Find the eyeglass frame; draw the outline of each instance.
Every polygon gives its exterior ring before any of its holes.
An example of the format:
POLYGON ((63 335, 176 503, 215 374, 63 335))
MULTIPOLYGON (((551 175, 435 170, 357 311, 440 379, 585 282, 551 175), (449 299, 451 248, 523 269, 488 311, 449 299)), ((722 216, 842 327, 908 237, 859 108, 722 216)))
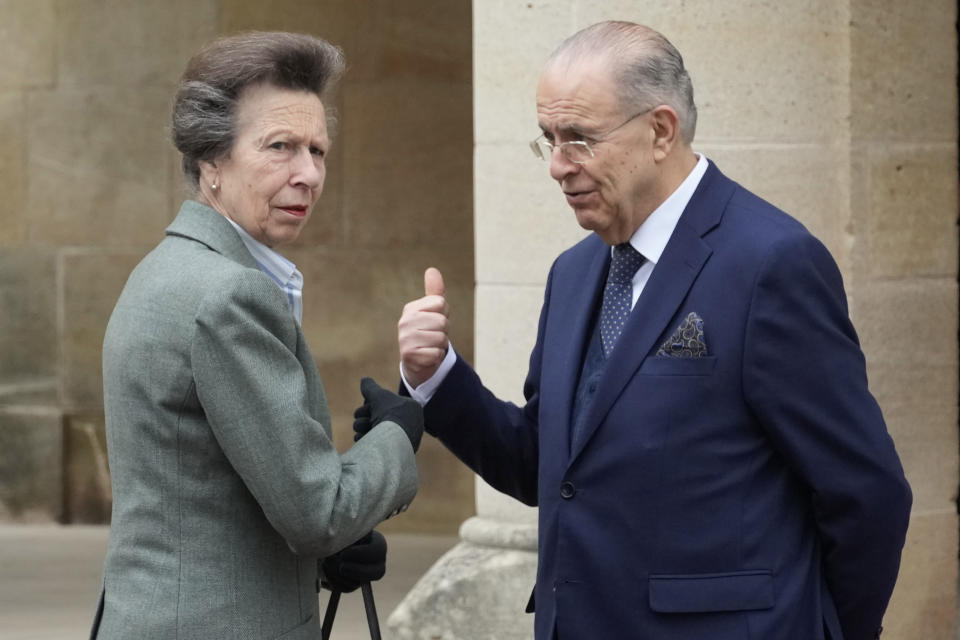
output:
POLYGON ((546 132, 542 132, 538 137, 531 141, 529 145, 535 156, 541 160, 548 161, 552 159, 553 153, 558 148, 566 159, 575 164, 582 165, 596 156, 587 140, 591 140, 594 145, 604 142, 613 133, 635 119, 652 111, 661 105, 655 105, 633 115, 597 138, 588 138, 584 140, 575 140, 554 144, 545 138, 546 132), (563 148, 571 145, 585 148, 590 157, 582 160, 574 160, 563 148), (541 144, 550 149, 549 155, 544 155, 541 144))

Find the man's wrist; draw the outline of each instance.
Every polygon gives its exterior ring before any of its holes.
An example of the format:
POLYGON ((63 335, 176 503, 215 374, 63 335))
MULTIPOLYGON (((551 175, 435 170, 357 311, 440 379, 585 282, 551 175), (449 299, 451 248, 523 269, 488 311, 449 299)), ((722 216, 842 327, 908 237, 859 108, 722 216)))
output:
POLYGON ((408 380, 404 372, 402 362, 399 366, 402 381, 410 396, 422 406, 427 404, 455 364, 457 360, 457 356, 452 344, 448 342, 448 346, 447 353, 437 370, 431 377, 415 387, 408 380))

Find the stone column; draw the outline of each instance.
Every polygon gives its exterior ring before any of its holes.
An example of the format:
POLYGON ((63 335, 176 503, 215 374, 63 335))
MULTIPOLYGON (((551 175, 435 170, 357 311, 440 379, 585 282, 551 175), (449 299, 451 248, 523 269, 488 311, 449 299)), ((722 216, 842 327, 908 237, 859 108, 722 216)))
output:
MULTIPOLYGON (((643 22, 665 33, 683 53, 694 83, 701 118, 694 148, 714 160, 727 174, 800 219, 827 245, 840 265, 868 362, 871 386, 880 403, 914 490, 914 511, 898 586, 885 621, 887 639, 944 638, 955 636, 957 519, 954 501, 957 485, 957 127, 955 2, 944 0, 905 5, 889 0, 809 0, 660 3, 630 0, 474 1, 475 224, 476 232, 476 366, 484 380, 501 398, 518 401, 547 271, 556 254, 583 236, 546 169, 531 158, 525 143, 537 134, 534 92, 542 60, 562 39, 582 27, 605 18, 643 22)), ((517 637, 485 635, 490 622, 502 620, 519 634, 529 633, 530 619, 521 612, 531 576, 520 571, 521 541, 513 550, 493 551, 496 544, 481 547, 477 530, 502 529, 483 540, 513 540, 517 521, 530 522, 519 507, 489 500, 490 489, 478 484, 478 516, 462 526, 463 543, 437 564, 390 619, 400 638, 517 637), (502 576, 494 575, 497 555, 504 560, 502 576), (456 603, 447 609, 429 604, 456 603)))
POLYGON ((478 514, 465 521, 460 528, 461 542, 439 559, 415 586, 389 618, 387 623, 393 637, 403 640, 454 640, 465 638, 480 640, 523 640, 533 637, 533 617, 522 612, 535 582, 537 537, 536 512, 497 492, 478 478, 476 484, 478 514))

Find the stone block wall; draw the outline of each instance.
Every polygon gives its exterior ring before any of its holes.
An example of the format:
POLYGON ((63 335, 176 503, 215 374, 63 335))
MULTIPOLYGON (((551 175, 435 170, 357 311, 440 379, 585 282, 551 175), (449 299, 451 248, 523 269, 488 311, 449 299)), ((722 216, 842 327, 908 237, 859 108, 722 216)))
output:
POLYGON ((908 8, 897 3, 854 0, 850 9, 850 112, 851 204, 848 223, 855 241, 852 250, 852 310, 868 359, 870 377, 914 491, 914 507, 898 585, 887 618, 887 630, 891 638, 954 638, 956 633, 957 535, 957 306, 957 83, 956 3, 939 0, 908 8))
MULTIPOLYGON (((109 479, 104 452, 100 355, 106 321, 131 269, 160 239, 185 196, 178 155, 169 141, 169 114, 176 81, 191 54, 214 36, 249 29, 301 31, 327 38, 345 50, 349 69, 333 100, 338 122, 325 191, 303 236, 286 252, 306 277, 304 326, 330 398, 337 446, 345 450, 352 442, 352 411, 360 401, 359 377, 369 374, 391 388, 397 381, 396 323, 404 302, 422 294, 422 270, 433 264, 445 273, 450 300, 457 306, 453 337, 460 353, 473 352, 472 91, 470 2, 425 0, 397 3, 387 0, 137 0, 0 0, 0 159, 0 359, 0 521, 103 522, 109 515, 109 479)), ((424 487, 408 513, 385 524, 386 529, 452 532, 472 512, 473 478, 452 456, 428 440, 418 455, 424 487)))

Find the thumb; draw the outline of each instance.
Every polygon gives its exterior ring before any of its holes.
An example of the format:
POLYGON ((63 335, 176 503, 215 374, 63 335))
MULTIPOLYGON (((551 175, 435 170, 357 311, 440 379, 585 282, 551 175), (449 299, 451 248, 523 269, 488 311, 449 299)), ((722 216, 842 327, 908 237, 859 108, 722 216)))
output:
POLYGON ((373 402, 374 397, 384 390, 370 377, 363 377, 361 381, 361 393, 366 402, 373 402))
POLYGON ((445 296, 445 287, 442 275, 440 271, 434 267, 430 267, 425 271, 424 280, 425 295, 434 295, 445 296))

